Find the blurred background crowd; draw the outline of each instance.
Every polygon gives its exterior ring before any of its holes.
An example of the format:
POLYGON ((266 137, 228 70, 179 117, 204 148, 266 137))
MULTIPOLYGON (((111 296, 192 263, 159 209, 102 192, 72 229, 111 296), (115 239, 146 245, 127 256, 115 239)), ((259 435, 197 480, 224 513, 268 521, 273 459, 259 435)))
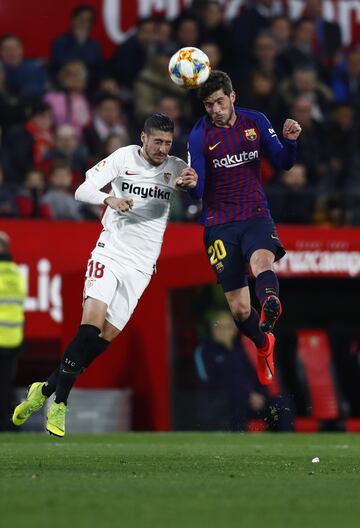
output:
MULTIPOLYGON (((0 217, 10 217, 83 220, 100 218, 101 208, 80 204, 73 199, 73 191, 81 183, 88 168, 120 147, 138 142, 144 118, 157 110, 167 114, 175 121, 175 134, 172 154, 186 159, 186 141, 193 124, 204 112, 195 92, 182 89, 171 82, 167 70, 169 58, 179 47, 198 46, 209 56, 212 68, 225 70, 232 77, 238 105, 265 112, 280 136, 283 121, 287 116, 296 119, 303 129, 299 142, 297 164, 288 172, 278 173, 268 161, 263 161, 263 178, 275 222, 335 226, 360 224, 360 46, 343 47, 340 24, 323 20, 321 0, 305 0, 301 17, 294 21, 281 13, 274 16, 272 0, 250 0, 232 20, 226 21, 221 3, 214 0, 196 0, 175 21, 158 18, 142 19, 109 59, 105 60, 101 44, 91 35, 97 14, 92 6, 80 5, 75 8, 66 34, 54 35, 50 59, 29 58, 19 35, 3 34, 0 39, 0 126, 1 130, 0 217)), ((181 192, 172 213, 172 221, 197 221, 200 207, 181 192)))

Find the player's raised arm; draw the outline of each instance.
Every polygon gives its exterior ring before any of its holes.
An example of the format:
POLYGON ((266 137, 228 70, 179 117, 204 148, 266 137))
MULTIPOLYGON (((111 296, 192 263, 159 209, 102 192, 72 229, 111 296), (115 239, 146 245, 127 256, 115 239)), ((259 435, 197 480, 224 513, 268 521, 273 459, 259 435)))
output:
POLYGON ((295 162, 296 156, 297 145, 296 141, 301 132, 301 127, 297 122, 291 119, 287 119, 284 124, 283 131, 283 142, 280 141, 270 122, 265 115, 259 113, 259 125, 261 132, 263 143, 268 154, 271 160, 276 167, 283 170, 287 170, 291 168, 295 162))
POLYGON ((100 190, 115 179, 118 175, 121 165, 121 161, 122 157, 120 152, 117 151, 101 161, 86 172, 86 179, 77 189, 75 193, 75 199, 82 202, 96 205, 100 205, 104 204, 106 199, 112 197, 111 194, 100 191, 100 190))
POLYGON ((196 173, 198 178, 195 186, 188 188, 189 193, 193 198, 197 199, 201 199, 203 195, 204 190, 205 178, 205 164, 204 141, 204 135, 202 130, 195 126, 190 135, 188 143, 188 161, 189 165, 193 168, 196 173))

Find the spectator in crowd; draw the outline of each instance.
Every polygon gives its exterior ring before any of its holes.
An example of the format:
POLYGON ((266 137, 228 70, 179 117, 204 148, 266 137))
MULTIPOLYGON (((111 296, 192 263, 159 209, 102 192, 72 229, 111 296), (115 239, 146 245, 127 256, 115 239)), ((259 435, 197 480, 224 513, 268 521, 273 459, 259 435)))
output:
POLYGON ((284 66, 287 75, 291 75, 294 69, 301 68, 305 66, 312 66, 317 72, 320 66, 318 57, 314 51, 315 29, 315 22, 309 18, 300 18, 294 23, 293 30, 293 39, 291 45, 282 53, 280 58, 284 66))
POLYGON ((246 90, 249 85, 251 76, 254 70, 260 71, 271 74, 275 79, 279 80, 283 78, 284 74, 283 69, 278 57, 278 50, 276 40, 272 33, 268 31, 259 33, 254 43, 253 53, 247 62, 245 61, 240 65, 234 73, 233 78, 235 86, 239 93, 246 90))
POLYGON ((135 34, 131 35, 127 40, 118 46, 111 60, 111 75, 118 80, 119 84, 131 88, 139 73, 143 69, 153 47, 156 42, 156 22, 151 18, 145 18, 138 22, 135 34))
POLYGON ((75 200, 74 195, 72 191, 73 179, 71 167, 67 162, 56 161, 51 168, 49 178, 49 187, 42 200, 42 204, 46 204, 50 209, 51 218, 55 220, 80 220, 83 218, 81 212, 81 203, 75 200))
POLYGON ((172 34, 173 30, 172 23, 169 21, 165 19, 157 19, 159 20, 155 20, 155 42, 159 44, 164 44, 171 43, 172 39, 172 34))
POLYGON ((331 85, 334 92, 336 102, 345 102, 353 105, 357 113, 357 116, 360 117, 360 47, 357 47, 349 52, 344 62, 339 63, 333 72, 333 75, 331 85))
POLYGON ((307 187, 307 180, 306 167, 300 164, 296 164, 288 171, 283 171, 280 177, 279 183, 271 184, 267 189, 267 196, 274 220, 277 223, 304 224, 311 223, 314 204, 314 192, 307 187))
POLYGON ((122 113, 122 109, 119 101, 116 96, 104 94, 97 99, 95 110, 91 124, 84 130, 84 140, 89 152, 90 156, 91 165, 97 161, 101 156, 104 148, 104 144, 110 135, 115 134, 126 136, 127 132, 125 125, 125 119, 122 113))
POLYGON ((297 143, 297 162, 305 165, 307 172, 307 178, 310 185, 317 186, 321 184, 323 179, 327 176, 329 169, 329 154, 327 138, 324 126, 313 118, 314 111, 313 102, 307 96, 300 96, 295 100, 293 105, 290 110, 290 116, 300 124, 302 131, 297 143))
POLYGON ((18 35, 14 34, 7 34, 0 39, 0 59, 4 68, 6 88, 11 95, 25 102, 37 102, 43 95, 47 87, 48 79, 46 70, 40 60, 29 60, 24 58, 24 49, 22 41, 18 35))
POLYGON ((338 193, 334 194, 328 194, 319 197, 316 205, 316 209, 314 215, 314 223, 323 227, 343 227, 346 223, 346 211, 344 197, 338 193))
POLYGON ((23 305, 26 294, 26 290, 25 281, 18 267, 13 261, 10 250, 10 240, 8 235, 4 232, 0 232, 0 272, 2 280, 0 282, 0 393, 0 431, 8 431, 13 429, 10 421, 13 404, 13 389, 16 373, 18 360, 21 350, 21 346, 23 341, 24 309, 23 305))
POLYGON ((181 112, 186 116, 186 107, 185 102, 187 98, 187 91, 173 83, 170 78, 168 72, 168 64, 170 58, 177 49, 173 45, 159 45, 154 56, 140 73, 135 84, 134 99, 134 104, 135 116, 138 124, 142 123, 145 118, 155 112, 161 99, 166 95, 174 96, 182 102, 181 112))
POLYGON ((110 155, 118 149, 129 145, 129 138, 126 132, 122 133, 113 133, 108 136, 104 144, 104 150, 102 158, 104 158, 110 155))
POLYGON ((84 144, 80 142, 75 129, 71 124, 64 124, 56 128, 55 135, 54 147, 49 150, 44 156, 44 161, 49 166, 56 160, 60 160, 68 162, 70 164, 73 174, 73 183, 75 187, 82 183, 84 174, 87 169, 87 150, 84 144))
POLYGON ((45 177, 43 172, 38 169, 31 169, 26 174, 23 185, 20 188, 17 194, 16 199, 20 217, 29 219, 32 218, 36 218, 51 219, 51 212, 48 204, 42 202, 42 198, 45 192, 45 177))
POLYGON ((6 134, 8 129, 15 124, 19 124, 25 121, 28 105, 18 97, 12 94, 7 88, 5 82, 5 73, 3 65, 0 62, 0 131, 3 138, 6 134))
POLYGON ((72 61, 64 65, 59 72, 59 89, 47 93, 44 99, 53 108, 54 121, 56 126, 66 123, 74 126, 80 139, 84 127, 89 124, 91 117, 91 109, 85 93, 87 85, 87 70, 85 64, 80 61, 72 61))
POLYGON ((27 171, 34 167, 41 168, 45 165, 43 159, 46 153, 53 145, 53 140, 52 127, 53 123, 52 110, 49 104, 41 102, 34 106, 31 116, 24 125, 17 125, 11 128, 8 133, 4 145, 4 166, 6 179, 15 182, 22 182, 27 171))
POLYGON ((333 95, 329 87, 318 79, 316 70, 310 66, 305 66, 294 69, 292 76, 283 82, 280 88, 280 92, 284 102, 289 107, 291 107, 296 99, 302 96, 306 97, 312 101, 312 116, 317 122, 324 122, 327 115, 333 98, 333 95))
POLYGON ((287 16, 283 15, 278 15, 271 20, 270 30, 276 41, 277 47, 279 53, 283 53, 287 51, 290 45, 291 41, 292 31, 292 27, 291 22, 287 16))
POLYGON ((333 108, 327 127, 327 139, 329 147, 329 156, 331 175, 326 182, 326 188, 334 190, 338 189, 340 190, 346 188, 350 193, 352 188, 360 190, 360 178, 358 178, 358 185, 351 177, 352 169, 356 155, 360 148, 360 129, 356 121, 354 109, 351 105, 344 103, 340 103, 333 108))
MULTIPOLYGON (((224 65, 221 69, 227 70, 228 68, 232 68, 232 51, 228 26, 225 21, 225 15, 224 6, 217 0, 204 1, 198 2, 198 7, 197 11, 204 25, 204 34, 203 41, 215 43, 223 59, 224 65)), ((210 61, 213 69, 218 69, 214 64, 210 61)), ((200 49, 204 49, 202 45, 200 49)))
MULTIPOLYGON (((266 418, 267 422, 271 422, 270 395, 266 387, 261 386, 257 378, 255 369, 246 352, 230 313, 225 310, 218 310, 209 315, 209 338, 200 343, 196 350, 194 359, 201 389, 199 395, 199 418, 202 428, 216 430, 246 431, 248 420, 252 418, 266 418)), ((291 415, 285 416, 284 409, 280 411, 277 415, 280 419, 278 423, 270 423, 272 427, 291 431, 291 415)))
POLYGON ((269 28, 273 17, 279 14, 278 7, 272 0, 254 0, 247 9, 243 11, 231 21, 231 28, 233 52, 235 56, 242 60, 245 58, 248 59, 254 47, 254 42, 260 32, 269 28))
POLYGON ((4 175, 2 167, 0 167, 0 218, 5 217, 14 217, 18 215, 18 211, 15 198, 16 192, 16 187, 14 184, 8 183, 4 181, 4 175))
POLYGON ((339 24, 335 21, 329 21, 324 19, 322 10, 324 4, 323 0, 306 0, 304 3, 304 10, 302 16, 310 18, 314 21, 315 25, 314 52, 318 55, 320 55, 321 64, 327 69, 333 65, 341 49, 341 30, 339 24))
POLYGON ((242 91, 238 95, 239 104, 244 107, 253 108, 258 111, 265 113, 272 124, 277 131, 281 130, 282 124, 286 116, 285 113, 285 109, 282 98, 280 95, 276 79, 272 73, 260 70, 254 70, 250 78, 250 84, 242 91))
POLYGON ((176 43, 176 48, 189 47, 199 47, 200 43, 202 39, 202 33, 199 20, 196 16, 189 13, 186 13, 179 16, 177 20, 174 23, 174 39, 176 43))
POLYGON ((64 34, 59 36, 53 41, 50 62, 52 71, 55 78, 62 67, 67 63, 75 61, 80 61, 86 65, 91 85, 96 80, 104 68, 104 64, 101 46, 98 41, 91 36, 91 32, 94 26, 96 19, 96 11, 94 7, 90 5, 78 5, 73 9, 69 31, 64 34))

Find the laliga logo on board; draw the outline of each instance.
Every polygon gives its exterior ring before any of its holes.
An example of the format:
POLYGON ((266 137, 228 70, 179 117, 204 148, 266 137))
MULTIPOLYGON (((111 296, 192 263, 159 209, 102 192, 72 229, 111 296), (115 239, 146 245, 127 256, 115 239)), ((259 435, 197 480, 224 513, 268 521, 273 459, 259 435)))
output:
MULTIPOLYGON (((43 312, 48 312, 51 317, 55 322, 59 323, 63 321, 61 288, 61 278, 60 274, 57 274, 52 277, 50 276, 51 264, 49 260, 44 258, 38 261, 36 268, 37 272, 38 272, 36 284, 37 289, 35 296, 27 296, 24 306, 26 312, 34 312, 38 311, 43 312)), ((29 293, 29 267, 26 263, 19 266, 21 271, 25 278, 27 286, 27 290, 29 293)))

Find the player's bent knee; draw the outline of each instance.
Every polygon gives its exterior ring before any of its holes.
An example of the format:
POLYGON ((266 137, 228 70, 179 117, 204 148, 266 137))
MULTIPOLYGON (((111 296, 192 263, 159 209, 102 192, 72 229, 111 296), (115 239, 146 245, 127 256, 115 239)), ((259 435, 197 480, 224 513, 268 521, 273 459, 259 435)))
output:
POLYGON ((250 316, 251 310, 251 306, 247 303, 242 302, 237 300, 233 302, 229 302, 230 309, 232 313, 233 316, 236 320, 241 322, 246 320, 250 316))
POLYGON ((102 331, 100 335, 101 338, 109 342, 113 341, 120 333, 120 330, 107 321, 105 321, 102 331))

